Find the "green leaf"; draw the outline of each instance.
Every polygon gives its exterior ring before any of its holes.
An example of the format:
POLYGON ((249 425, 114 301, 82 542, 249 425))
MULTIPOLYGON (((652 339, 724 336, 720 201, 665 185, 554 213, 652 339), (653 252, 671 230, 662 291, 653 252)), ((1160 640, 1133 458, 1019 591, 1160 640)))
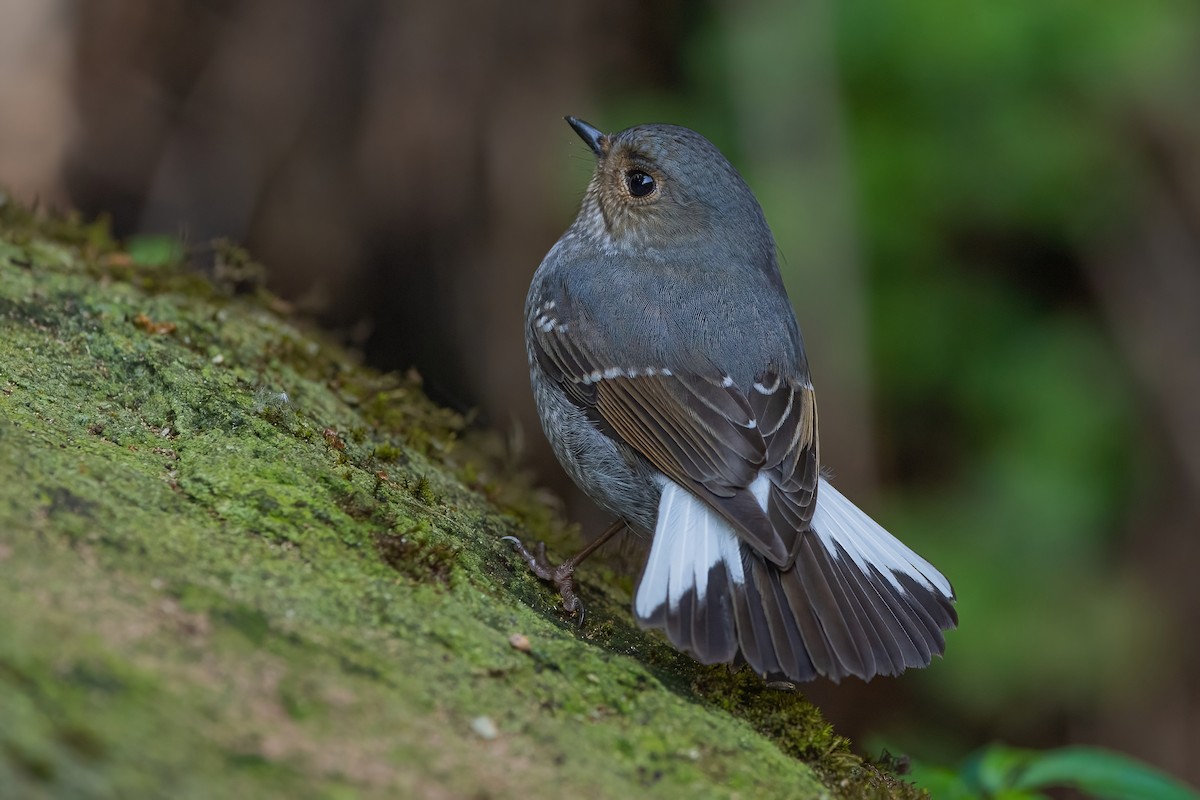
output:
POLYGON ((1024 766, 1014 777, 1012 785, 1016 788, 1029 788, 1053 786, 1072 786, 1103 800, 1200 800, 1200 794, 1182 783, 1147 765, 1128 757, 1099 748, 1083 747, 1069 747, 1042 753, 1026 752, 1024 766))
POLYGON ((974 758, 969 758, 964 766, 964 773, 968 767, 973 768, 975 780, 980 788, 990 797, 996 795, 1004 790, 1018 785, 1014 778, 1026 765, 1032 752, 1000 745, 992 745, 978 752, 974 758))
POLYGON ((970 754, 955 770, 913 762, 910 775, 912 780, 938 800, 1042 800, 1045 796, 1034 790, 1052 787, 1072 787, 1100 800, 1200 800, 1200 794, 1173 778, 1139 761, 1117 753, 1093 747, 1069 747, 1045 752, 993 745, 970 754))
POLYGON ((982 795, 973 789, 953 770, 943 767, 932 766, 913 761, 906 777, 919 787, 928 791, 931 797, 940 800, 982 800, 982 795))

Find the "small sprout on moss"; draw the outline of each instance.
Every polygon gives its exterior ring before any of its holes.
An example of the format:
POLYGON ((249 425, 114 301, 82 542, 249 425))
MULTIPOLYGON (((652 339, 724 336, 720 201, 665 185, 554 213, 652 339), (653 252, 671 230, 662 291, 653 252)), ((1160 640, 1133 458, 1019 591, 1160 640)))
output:
POLYGON ((421 475, 414 484, 411 485, 410 490, 415 497, 422 502, 428 505, 432 505, 436 502, 437 498, 433 491, 429 481, 425 475, 421 475))
POLYGON ((509 645, 518 651, 528 653, 531 649, 531 644, 529 638, 523 634, 519 633, 513 633, 508 639, 509 645))
POLYGON ((150 317, 143 313, 139 313, 133 320, 133 324, 144 331, 153 335, 169 335, 174 333, 177 327, 175 323, 154 321, 150 317))

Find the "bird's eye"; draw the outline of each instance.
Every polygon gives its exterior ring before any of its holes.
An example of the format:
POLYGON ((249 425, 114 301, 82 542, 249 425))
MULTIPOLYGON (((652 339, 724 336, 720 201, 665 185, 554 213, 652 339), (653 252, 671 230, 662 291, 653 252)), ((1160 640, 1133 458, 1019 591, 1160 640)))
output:
POLYGON ((633 197, 643 197, 653 192, 656 187, 656 183, 653 177, 645 172, 640 170, 629 170, 625 177, 627 186, 630 193, 633 197))

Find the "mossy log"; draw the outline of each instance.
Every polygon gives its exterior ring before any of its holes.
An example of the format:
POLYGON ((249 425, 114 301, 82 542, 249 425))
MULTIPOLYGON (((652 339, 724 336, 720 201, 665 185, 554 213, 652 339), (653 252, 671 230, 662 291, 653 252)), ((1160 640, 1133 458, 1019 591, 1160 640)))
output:
POLYGON ((256 284, 253 266, 237 249, 217 245, 209 275, 123 251, 99 224, 38 215, 0 199, 0 797, 206 797, 908 797, 913 788, 853 754, 800 693, 768 688, 754 675, 695 664, 631 623, 628 580, 607 580, 604 569, 584 571, 588 623, 581 630, 557 611, 556 595, 533 578, 499 537, 565 539, 554 513, 486 448, 468 440, 461 418, 429 403, 412 377, 379 374, 304 328, 256 284))

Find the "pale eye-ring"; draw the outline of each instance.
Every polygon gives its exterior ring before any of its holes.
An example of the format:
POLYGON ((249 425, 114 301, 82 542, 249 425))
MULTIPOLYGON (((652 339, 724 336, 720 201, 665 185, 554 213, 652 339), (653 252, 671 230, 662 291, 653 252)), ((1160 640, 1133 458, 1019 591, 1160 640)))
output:
POLYGON ((632 169, 626 172, 625 177, 626 184, 630 193, 634 197, 645 197, 654 191, 656 187, 655 179, 647 173, 638 169, 632 169))

